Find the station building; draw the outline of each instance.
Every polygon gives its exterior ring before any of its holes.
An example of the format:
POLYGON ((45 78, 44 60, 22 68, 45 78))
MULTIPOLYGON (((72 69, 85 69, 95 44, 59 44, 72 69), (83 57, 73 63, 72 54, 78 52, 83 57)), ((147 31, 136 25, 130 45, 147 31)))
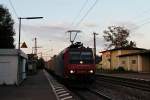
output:
POLYGON ((135 48, 128 47, 124 48, 119 48, 115 49, 107 50, 100 52, 102 56, 102 60, 99 65, 101 66, 98 66, 104 69, 109 69, 111 70, 119 68, 117 67, 122 67, 127 70, 129 71, 142 72, 150 72, 150 51, 142 48, 135 48))
POLYGON ((26 66, 27 60, 28 58, 26 54, 20 50, 14 49, 0 49, 0 85, 6 84, 7 85, 15 85, 13 84, 19 85, 25 78, 26 80, 26 66))
POLYGON ((27 73, 30 74, 35 74, 37 71, 37 64, 38 56, 35 54, 26 54, 28 55, 28 59, 27 64, 28 62, 27 67, 27 73))

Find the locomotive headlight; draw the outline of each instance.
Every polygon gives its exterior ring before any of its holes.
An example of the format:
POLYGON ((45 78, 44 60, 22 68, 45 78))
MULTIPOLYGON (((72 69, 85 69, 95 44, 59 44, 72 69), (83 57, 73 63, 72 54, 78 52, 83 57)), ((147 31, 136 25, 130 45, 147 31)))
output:
POLYGON ((83 61, 80 61, 80 64, 83 64, 83 61))
POLYGON ((70 70, 70 73, 73 74, 75 72, 72 70, 70 70))
POLYGON ((91 73, 93 73, 93 70, 88 71, 91 73))

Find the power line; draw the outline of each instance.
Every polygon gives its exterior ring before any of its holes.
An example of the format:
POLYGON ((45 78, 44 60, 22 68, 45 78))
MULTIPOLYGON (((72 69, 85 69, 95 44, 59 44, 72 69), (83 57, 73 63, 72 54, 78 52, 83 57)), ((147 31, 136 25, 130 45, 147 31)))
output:
POLYGON ((150 19, 149 21, 143 23, 138 25, 139 26, 137 26, 131 29, 134 30, 138 29, 144 26, 145 25, 150 23, 150 19))
POLYGON ((138 25, 132 29, 137 29, 138 28, 143 26, 141 25, 145 25, 149 23, 150 22, 150 18, 146 18, 146 19, 141 20, 143 21, 132 22, 138 25))
POLYGON ((77 27, 80 23, 81 25, 81 23, 89 13, 94 7, 97 3, 99 1, 97 0, 96 0, 93 4, 88 10, 85 14, 75 26, 77 27))
POLYGON ((78 18, 83 10, 87 4, 88 0, 86 0, 79 11, 77 15, 74 19, 72 23, 71 22, 71 27, 74 23, 78 18))
POLYGON ((43 54, 50 53, 54 50, 52 49, 46 51, 42 53, 45 53, 43 54))
POLYGON ((145 25, 150 23, 150 18, 148 18, 142 21, 140 22, 142 23, 135 23, 138 25, 130 29, 134 30, 138 29, 144 26, 145 25))
POLYGON ((8 0, 13 10, 16 17, 19 18, 17 13, 11 1, 12 0, 8 0))
MULTIPOLYGON (((143 19, 142 21, 137 21, 137 23, 140 22, 138 25, 131 29, 134 30, 138 29, 144 26, 145 25, 150 23, 150 18, 145 18, 147 19, 143 19)), ((150 9, 144 11, 140 14, 135 16, 133 19, 134 20, 140 17, 145 14, 150 13, 150 9)), ((135 21, 135 23, 136 23, 136 22, 135 21)))
POLYGON ((133 17, 131 20, 134 20, 144 15, 145 14, 146 14, 150 13, 150 9, 149 9, 147 10, 146 10, 139 14, 133 17))

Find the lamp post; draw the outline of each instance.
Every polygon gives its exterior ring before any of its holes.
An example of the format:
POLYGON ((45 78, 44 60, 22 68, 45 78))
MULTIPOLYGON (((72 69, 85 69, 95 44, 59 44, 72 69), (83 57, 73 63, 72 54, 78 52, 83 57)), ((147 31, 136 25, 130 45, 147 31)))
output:
POLYGON ((19 19, 19 34, 18 47, 19 52, 20 50, 20 44, 21 32, 21 20, 24 19, 42 19, 44 17, 21 17, 17 18, 19 19))
POLYGON ((94 58, 96 64, 96 35, 98 35, 98 33, 93 32, 94 38, 94 58))

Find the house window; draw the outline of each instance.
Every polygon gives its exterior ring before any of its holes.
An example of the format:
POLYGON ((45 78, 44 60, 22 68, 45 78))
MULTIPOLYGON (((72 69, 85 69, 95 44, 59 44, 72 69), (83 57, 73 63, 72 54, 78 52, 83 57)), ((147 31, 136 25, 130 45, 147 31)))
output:
POLYGON ((122 64, 125 64, 127 62, 123 61, 122 60, 122 64))
POLYGON ((132 64, 136 64, 136 60, 132 60, 132 64))

